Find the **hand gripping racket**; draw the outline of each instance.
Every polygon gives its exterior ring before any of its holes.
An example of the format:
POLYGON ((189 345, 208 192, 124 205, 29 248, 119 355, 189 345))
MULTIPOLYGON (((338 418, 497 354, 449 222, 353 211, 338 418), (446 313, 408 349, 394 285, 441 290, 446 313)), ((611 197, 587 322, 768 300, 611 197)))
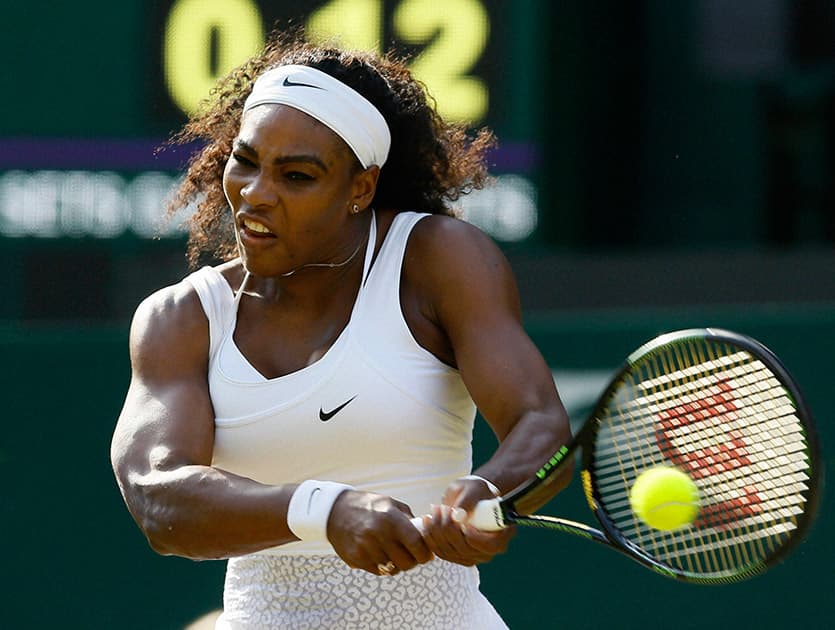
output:
POLYGON ((503 497, 478 503, 469 522, 482 530, 494 530, 513 524, 543 528, 576 534, 612 547, 664 576, 695 583, 716 584, 736 582, 759 574, 786 556, 789 550, 801 540, 814 516, 821 477, 817 439, 811 417, 795 383, 775 355, 754 339, 720 329, 691 329, 660 336, 636 350, 612 380, 572 442, 555 453, 530 479, 503 497), (630 508, 629 495, 632 484, 641 472, 656 465, 674 466, 688 475, 699 488, 700 512, 692 523, 671 531, 659 531, 642 523, 630 508), (580 453, 582 486, 589 506, 599 522, 600 529, 556 517, 529 514, 554 492, 549 487, 578 449, 580 453))

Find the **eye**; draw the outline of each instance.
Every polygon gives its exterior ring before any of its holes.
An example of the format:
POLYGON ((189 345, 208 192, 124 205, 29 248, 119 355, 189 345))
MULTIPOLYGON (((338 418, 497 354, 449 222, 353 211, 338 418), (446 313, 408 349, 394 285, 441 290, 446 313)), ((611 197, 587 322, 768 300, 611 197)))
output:
POLYGON ((254 162, 253 162, 244 156, 238 153, 233 153, 233 159, 239 164, 243 166, 249 167, 253 167, 255 166, 254 162))
POLYGON ((295 181, 310 181, 314 180, 314 177, 307 173, 299 171, 289 171, 285 173, 285 177, 290 180, 295 181))

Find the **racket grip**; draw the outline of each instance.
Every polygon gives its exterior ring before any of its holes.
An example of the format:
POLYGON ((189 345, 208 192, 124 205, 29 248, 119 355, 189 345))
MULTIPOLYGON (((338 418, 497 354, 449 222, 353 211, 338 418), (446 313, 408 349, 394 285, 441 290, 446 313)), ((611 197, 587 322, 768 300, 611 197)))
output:
MULTIPOLYGON (((507 525, 504 519, 499 499, 494 499, 482 500, 477 503, 467 522, 477 529, 484 531, 497 531, 506 527, 507 525)), ((422 535, 424 532, 423 520, 422 517, 414 517, 409 520, 422 535)))
POLYGON ((484 531, 499 531, 507 526, 504 519, 499 499, 496 498, 479 501, 476 505, 471 514, 468 523, 478 529, 484 531))

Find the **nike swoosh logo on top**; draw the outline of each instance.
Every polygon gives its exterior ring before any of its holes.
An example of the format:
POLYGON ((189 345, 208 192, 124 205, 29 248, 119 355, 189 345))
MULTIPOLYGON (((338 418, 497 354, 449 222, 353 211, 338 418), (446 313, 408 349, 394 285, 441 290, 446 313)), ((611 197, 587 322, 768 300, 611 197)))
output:
POLYGON ((288 77, 285 77, 282 84, 283 86, 292 87, 299 87, 297 86, 319 89, 325 89, 321 87, 314 85, 304 83, 296 82, 291 81, 288 77))
POLYGON ((325 422, 329 420, 340 411, 356 398, 356 395, 351 398, 331 411, 326 412, 320 407, 319 417, 321 421, 325 422))

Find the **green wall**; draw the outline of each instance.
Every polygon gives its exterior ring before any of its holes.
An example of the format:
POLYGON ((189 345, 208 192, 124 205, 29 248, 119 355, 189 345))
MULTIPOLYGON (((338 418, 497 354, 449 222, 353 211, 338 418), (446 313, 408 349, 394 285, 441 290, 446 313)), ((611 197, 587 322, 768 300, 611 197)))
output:
MULTIPOLYGON (((150 550, 123 506, 109 467, 109 439, 130 376, 124 328, 34 327, 0 325, 0 379, 7 393, 6 427, 0 439, 0 471, 5 481, 0 526, 6 548, 3 566, 4 628, 181 628, 200 615, 221 605, 223 564, 160 557, 150 550)), ((606 624, 620 628, 672 627, 694 628, 703 626, 781 628, 797 622, 824 628, 835 614, 831 563, 835 544, 823 533, 833 527, 831 490, 822 502, 819 518, 806 542, 784 564, 749 582, 725 587, 695 587, 666 580, 601 547, 573 537, 533 530, 520 531, 508 553, 482 568, 482 587, 513 628, 596 628, 606 624)), ((607 311, 531 317, 526 325, 556 372, 588 370, 594 379, 617 367, 629 351, 657 333, 681 327, 712 325, 729 328, 757 337, 776 352, 799 381, 819 424, 824 452, 835 436, 829 403, 835 342, 835 307, 750 307, 677 311, 607 311)), ((551 506, 557 512, 580 520, 588 517, 577 483, 551 506)), ((476 434, 476 459, 487 457, 493 441, 483 426, 476 434)), ((566 387, 566 402, 577 408, 577 394, 566 387)))

